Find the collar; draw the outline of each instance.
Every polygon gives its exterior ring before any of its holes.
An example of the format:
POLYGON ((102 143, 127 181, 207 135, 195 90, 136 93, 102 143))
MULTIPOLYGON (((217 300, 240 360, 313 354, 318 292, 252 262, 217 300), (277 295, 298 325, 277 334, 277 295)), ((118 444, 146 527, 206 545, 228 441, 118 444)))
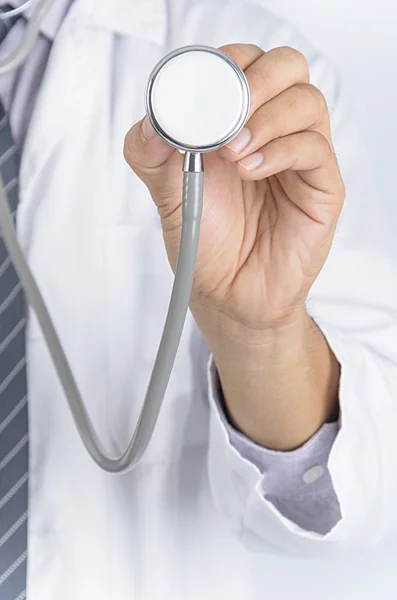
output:
MULTIPOLYGON (((53 41, 68 9, 74 0, 54 0, 52 5, 44 19, 40 27, 41 33, 46 36, 49 40, 53 41)), ((23 3, 22 0, 5 0, 0 2, 0 5, 7 3, 14 7, 18 7, 23 3)), ((38 0, 35 0, 34 6, 23 13, 24 17, 28 20, 34 10, 38 0)))
MULTIPOLYGON (((146 39, 158 45, 164 45, 167 31, 167 0, 54 0, 53 5, 44 19, 40 29, 43 34, 52 41, 55 37, 66 13, 72 3, 80 4, 84 8, 86 25, 112 31, 120 35, 134 36, 146 39)), ((8 0, 8 3, 16 7, 20 5, 22 0, 8 0)), ((28 19, 34 7, 23 14, 28 19)), ((6 3, 6 0, 0 0, 0 5, 6 3)))
POLYGON ((142 38, 152 42, 158 45, 164 45, 166 39, 167 29, 167 0, 75 0, 78 2, 90 4, 90 9, 88 13, 87 20, 88 24, 100 28, 110 30, 120 35, 131 36, 142 38))

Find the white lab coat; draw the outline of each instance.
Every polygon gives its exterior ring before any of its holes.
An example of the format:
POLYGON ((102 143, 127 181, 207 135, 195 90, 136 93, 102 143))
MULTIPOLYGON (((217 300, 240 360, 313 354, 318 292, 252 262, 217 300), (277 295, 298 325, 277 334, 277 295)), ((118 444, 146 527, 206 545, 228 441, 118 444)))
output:
MULTIPOLYGON (((90 460, 78 436, 34 315, 30 315, 28 334, 28 362, 31 452, 28 587, 28 600, 197 600, 201 599, 260 600, 271 590, 271 574, 263 575, 275 559, 271 546, 308 555, 336 553, 352 546, 360 546, 397 529, 397 476, 397 436, 393 433, 397 419, 397 282, 391 267, 360 234, 363 209, 358 211, 353 196, 344 213, 331 257, 311 293, 308 305, 342 364, 341 394, 342 429, 330 456, 330 469, 344 518, 326 537, 302 530, 282 516, 262 495, 265 478, 231 446, 211 391, 211 377, 207 377, 208 349, 190 314, 155 434, 143 462, 133 472, 120 476, 105 474, 90 460)), ((264 48, 287 43, 303 49, 312 63, 313 80, 326 91, 337 122, 335 79, 326 73, 324 62, 289 28, 258 8, 242 2, 180 1, 169 16, 164 0, 76 0, 55 42, 24 149, 21 172, 21 202, 18 218, 19 236, 51 312, 74 373, 97 430, 109 452, 118 455, 124 449, 133 430, 150 375, 164 321, 173 279, 167 260, 158 215, 146 189, 125 164, 122 155, 123 138, 128 128, 144 114, 143 94, 149 71, 167 50, 189 43, 220 44, 239 41, 256 43, 264 48)), ((279 557, 281 569, 297 564, 279 557)))

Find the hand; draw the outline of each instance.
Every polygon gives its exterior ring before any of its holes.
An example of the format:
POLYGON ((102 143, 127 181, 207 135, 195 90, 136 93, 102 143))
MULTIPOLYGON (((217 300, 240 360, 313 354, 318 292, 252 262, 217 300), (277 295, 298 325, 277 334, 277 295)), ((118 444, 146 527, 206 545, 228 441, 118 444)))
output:
MULTIPOLYGON (((204 309, 208 315, 221 314, 247 328, 264 330, 284 323, 303 311, 308 292, 326 260, 344 198, 344 187, 332 145, 329 116, 325 99, 320 91, 309 83, 309 72, 306 60, 299 52, 291 48, 277 48, 265 54, 258 46, 235 44, 221 48, 236 61, 245 72, 251 90, 251 109, 246 127, 229 146, 205 156, 205 192, 200 239, 191 303, 192 311, 204 309)), ((183 157, 159 138, 146 119, 130 129, 125 141, 125 157, 132 168, 148 187, 161 217, 165 243, 171 266, 175 270, 181 230, 181 186, 183 157)))
MULTIPOLYGON (((290 48, 277 48, 265 54, 260 48, 250 45, 231 45, 223 48, 245 71, 251 91, 251 108, 246 128, 227 147, 205 156, 205 194, 199 247, 190 307, 215 359, 230 419, 245 434, 263 446, 280 450, 289 450, 298 447, 311 437, 323 423, 336 418, 338 407, 339 366, 323 335, 306 313, 306 297, 328 254, 344 199, 344 187, 332 145, 329 117, 325 100, 321 92, 310 84, 307 61, 300 53, 290 48)), ((125 157, 133 169, 148 187, 161 217, 165 243, 171 267, 175 270, 181 231, 182 156, 158 137, 146 118, 130 130, 125 140, 125 157)))

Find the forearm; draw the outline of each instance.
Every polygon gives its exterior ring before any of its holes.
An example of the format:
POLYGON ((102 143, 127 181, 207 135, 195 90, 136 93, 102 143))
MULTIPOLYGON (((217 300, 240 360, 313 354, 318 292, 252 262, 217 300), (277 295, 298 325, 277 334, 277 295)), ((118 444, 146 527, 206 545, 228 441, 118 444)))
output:
POLYGON ((265 447, 283 451, 295 449, 307 441, 326 422, 336 419, 338 412, 338 390, 340 370, 339 365, 320 330, 307 314, 282 327, 270 328, 264 331, 248 331, 223 316, 215 318, 200 310, 193 312, 206 338, 216 363, 230 420, 234 426, 252 440, 265 447))

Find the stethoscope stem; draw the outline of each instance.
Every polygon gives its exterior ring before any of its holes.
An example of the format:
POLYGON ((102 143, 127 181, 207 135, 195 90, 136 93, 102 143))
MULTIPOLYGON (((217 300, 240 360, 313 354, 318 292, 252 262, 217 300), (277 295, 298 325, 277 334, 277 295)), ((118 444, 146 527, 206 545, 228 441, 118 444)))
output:
POLYGON ((199 173, 204 171, 203 164, 203 160, 202 153, 191 151, 193 152, 186 152, 184 160, 183 171, 186 173, 199 173))

